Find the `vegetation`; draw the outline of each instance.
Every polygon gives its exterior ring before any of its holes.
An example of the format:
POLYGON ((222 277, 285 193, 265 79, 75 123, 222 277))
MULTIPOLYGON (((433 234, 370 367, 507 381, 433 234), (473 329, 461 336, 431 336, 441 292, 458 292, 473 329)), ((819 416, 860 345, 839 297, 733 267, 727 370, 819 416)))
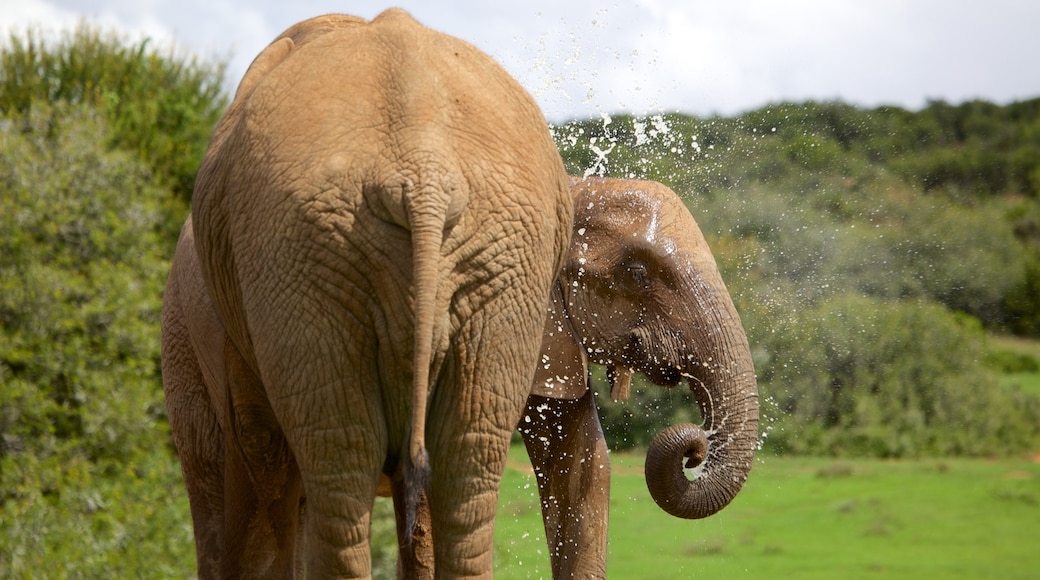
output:
MULTIPOLYGON (((608 559, 609 578, 780 578, 825 579, 835 578, 938 579, 965 576, 988 578, 1031 578, 1040 564, 1035 539, 1040 496, 1040 464, 1026 459, 992 460, 933 458, 906 461, 759 456, 744 489, 728 507, 709 519, 692 521, 672 518, 653 505, 642 475, 642 454, 613 454, 608 559)), ((496 577, 509 580, 549 578, 551 573, 534 478, 521 445, 514 448, 502 488, 495 533, 496 577)))
POLYGON ((208 87, 219 85, 219 68, 199 68, 147 50, 145 42, 133 48, 84 27, 55 47, 45 46, 37 36, 13 37, 0 54, 0 446, 0 577, 66 576, 81 577, 185 577, 192 572, 194 551, 183 484, 170 441, 162 400, 159 365, 158 326, 161 298, 175 233, 187 212, 185 182, 188 188, 224 97, 208 87))
POLYGON ((0 370, 0 576, 23 577, 65 561, 71 576, 152 576, 148 562, 172 564, 191 559, 190 533, 181 519, 187 507, 177 464, 170 452, 161 395, 157 333, 161 294, 168 264, 159 233, 164 219, 161 197, 169 194, 153 185, 147 168, 125 152, 100 150, 95 144, 105 131, 101 118, 86 106, 36 104, 31 113, 2 127, 0 142, 0 370))
MULTIPOLYGON (((659 180, 684 197, 710 243, 743 318, 755 356, 763 400, 765 446, 780 452, 896 457, 936 454, 1009 454, 1040 447, 1040 409, 1035 393, 998 378, 1008 371, 991 351, 992 336, 1010 334, 1036 338, 1040 311, 1040 157, 1040 103, 1040 99, 1000 107, 976 101, 955 106, 936 101, 918 113, 891 107, 865 110, 838 103, 778 104, 731 118, 701 119, 680 114, 647 118, 613 117, 575 122, 553 128, 570 172, 659 180)), ((608 437, 615 450, 646 444, 653 429, 689 414, 686 394, 666 394, 643 383, 628 407, 617 408, 601 398, 608 437)), ((1020 353, 1018 362, 1028 365, 1034 355, 1020 353)))
POLYGON ((58 102, 89 106, 97 110, 106 125, 105 142, 109 147, 130 152, 145 162, 156 178, 184 201, 189 200, 197 170, 212 130, 227 104, 227 98, 223 91, 224 65, 179 56, 174 49, 160 51, 147 39, 133 44, 118 35, 81 23, 79 27, 50 43, 43 31, 31 30, 24 34, 12 33, 0 54, 0 115, 9 118, 24 117, 36 107, 58 102))
MULTIPOLYGON (((1040 100, 1006 105, 933 103, 917 113, 894 108, 864 110, 837 103, 779 104, 736 117, 701 119, 682 115, 587 120, 553 128, 570 171, 658 179, 684 196, 713 247, 747 327, 761 381, 765 462, 727 515, 752 521, 742 502, 755 511, 813 513, 826 537, 840 537, 823 516, 815 478, 828 464, 807 459, 773 460, 773 453, 879 457, 942 456, 1017 456, 1040 449, 1040 100), (758 504, 755 494, 779 478, 793 481, 758 504)), ((134 44, 85 26, 52 42, 33 30, 0 46, 0 577, 186 577, 194 570, 190 517, 162 403, 158 346, 160 300, 177 230, 185 215, 196 168, 227 98, 221 91, 223 67, 152 49, 147 41, 134 44)), ((932 532, 959 530, 951 545, 979 545, 992 525, 953 508, 984 504, 1009 522, 1035 508, 1035 469, 1022 467, 1027 484, 991 479, 1000 465, 964 460, 877 463, 843 459, 870 488, 839 487, 846 498, 876 498, 892 520, 878 524, 894 545, 913 538, 944 542, 932 532), (912 466, 949 465, 948 489, 982 496, 908 509, 896 497, 903 488, 914 497, 946 497, 912 466), (960 476, 989 477, 987 491, 976 492, 960 476), (934 522, 926 532, 906 512, 934 522), (944 525, 947 513, 965 524, 944 525)), ((701 571, 730 555, 764 571, 781 570, 787 553, 803 562, 818 555, 781 536, 805 525, 777 520, 767 529, 713 519, 751 540, 714 540, 713 529, 684 544, 701 571)), ((641 447, 664 422, 694 419, 689 393, 636 384, 632 403, 618 406, 601 399, 604 424, 614 449, 641 447)), ((623 463, 613 497, 622 505, 645 506, 626 478, 634 468, 623 463)), ((514 508, 505 496, 506 514, 525 509, 525 530, 538 539, 537 507, 514 508)), ((625 544, 645 547, 646 542, 612 539, 612 567, 623 570, 625 544)), ((869 537, 871 516, 857 504, 844 512, 869 537)), ((375 531, 385 539, 394 533, 383 502, 375 531)), ((1009 566, 1022 562, 1012 537, 1001 546, 1009 566)), ((393 546, 377 555, 383 571, 393 568, 393 546)), ((524 552, 532 565, 547 566, 548 556, 524 552)), ((523 494, 531 503, 535 485, 526 479, 523 494)), ((499 554, 511 563, 512 547, 499 545, 499 554)), ((669 529, 657 522, 631 529, 669 529)), ((612 533, 626 529, 617 513, 612 533)), ((1017 569, 993 569, 995 574, 1014 576, 1017 569)))

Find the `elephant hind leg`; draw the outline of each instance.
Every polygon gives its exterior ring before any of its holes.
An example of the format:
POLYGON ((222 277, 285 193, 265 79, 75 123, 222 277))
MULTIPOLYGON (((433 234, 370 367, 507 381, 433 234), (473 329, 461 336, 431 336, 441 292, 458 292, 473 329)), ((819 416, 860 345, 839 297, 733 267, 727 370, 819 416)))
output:
MULTIPOLYGON (((223 574, 230 577, 291 577, 296 565, 296 546, 300 513, 301 479, 294 461, 259 464, 250 461, 241 453, 229 449, 225 457, 225 495, 227 499, 224 515, 224 524, 227 531, 223 548, 226 558, 223 574)), ((273 447, 277 455, 285 454, 273 447)))
POLYGON ((221 429, 200 383, 195 383, 199 388, 190 387, 183 393, 176 387, 168 391, 166 399, 173 434, 189 499, 195 537, 198 573, 200 578, 218 577, 222 566, 224 527, 224 449, 221 429), (180 416, 171 410, 176 407, 192 410, 188 416, 180 416))
POLYGON ((218 416, 209 397, 201 368, 190 340, 180 307, 179 289, 176 283, 170 283, 163 306, 162 359, 163 386, 168 417, 189 499, 194 528, 199 578, 220 577, 223 564, 224 520, 224 437, 218 416))
POLYGON ((294 457, 269 405, 261 383, 230 342, 226 340, 225 359, 229 397, 224 441, 225 551, 226 559, 223 575, 227 577, 292 577, 295 566, 297 532, 301 513, 302 479, 294 457))

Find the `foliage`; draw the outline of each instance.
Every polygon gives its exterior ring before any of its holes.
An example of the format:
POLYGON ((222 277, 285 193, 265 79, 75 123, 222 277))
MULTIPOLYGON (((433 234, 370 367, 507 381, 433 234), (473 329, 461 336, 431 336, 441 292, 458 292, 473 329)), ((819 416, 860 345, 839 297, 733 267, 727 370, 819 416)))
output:
POLYGON ((35 104, 25 117, 0 123, 0 324, 0 556, 0 576, 29 577, 60 562, 69 576, 123 576, 186 575, 192 560, 190 532, 184 520, 187 507, 179 472, 170 450, 159 379, 158 318, 167 262, 159 236, 165 192, 152 184, 148 169, 127 153, 101 150, 97 144, 106 133, 104 121, 87 106, 35 104))
MULTIPOLYGON (((980 321, 986 330, 1039 336, 1040 296, 1040 191, 1031 176, 1039 174, 1040 99, 1001 107, 976 101, 954 106, 936 101, 917 113, 889 106, 866 111, 843 103, 779 103, 732 118, 698 118, 676 114, 640 118, 609 116, 552 127, 570 173, 661 180, 683 196, 712 246, 748 332, 772 429, 766 444, 787 451, 890 456, 927 453, 1000 454, 1032 449, 1040 443, 1040 412, 1034 398, 1001 386, 985 364, 985 336, 963 316, 980 321), (838 357, 836 342, 855 359, 838 357)), ((677 418, 689 402, 651 387, 620 408, 600 400, 604 426, 613 447, 640 445, 660 426, 677 418)))
POLYGON ((392 499, 388 498, 376 498, 372 513, 371 528, 372 574, 373 578, 396 578, 398 553, 398 545, 396 523, 392 499))
POLYGON ((101 113, 107 127, 106 141, 110 147, 132 152, 140 157, 164 186, 171 187, 182 200, 189 200, 196 173, 211 133, 228 102, 222 88, 224 65, 180 57, 171 49, 163 52, 146 39, 133 44, 113 33, 105 33, 84 22, 55 41, 39 30, 29 30, 24 34, 11 34, 5 46, 0 47, 0 115, 11 119, 25 117, 36 107, 58 102, 93 106, 101 113))
POLYGON ((988 367, 1004 374, 1036 373, 1040 372, 1040 360, 1030 355, 1012 350, 999 348, 996 348, 989 351, 985 356, 984 361, 988 367))
POLYGON ((765 394, 774 402, 781 417, 766 441, 785 451, 810 451, 888 457, 935 455, 973 455, 1028 450, 1040 440, 1040 401, 1001 391, 994 376, 979 365, 985 355, 984 338, 976 322, 928 302, 886 302, 855 295, 844 295, 826 301, 783 322, 767 347, 778 358, 760 370, 765 394))

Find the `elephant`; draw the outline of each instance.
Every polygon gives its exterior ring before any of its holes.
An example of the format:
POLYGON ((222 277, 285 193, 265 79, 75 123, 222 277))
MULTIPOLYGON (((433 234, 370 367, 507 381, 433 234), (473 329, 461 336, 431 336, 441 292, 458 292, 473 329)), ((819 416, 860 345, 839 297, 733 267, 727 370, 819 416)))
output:
MULTIPOLYGON (((715 514, 734 498, 748 477, 758 444, 758 394, 751 354, 742 324, 701 230, 677 194, 659 182, 626 179, 572 178, 571 189, 575 213, 571 244, 552 292, 539 361, 525 413, 518 426, 536 474, 553 578, 602 578, 606 576, 610 462, 589 379, 589 364, 606 365, 613 400, 627 400, 632 375, 639 371, 656 384, 671 387, 685 380, 694 393, 704 425, 672 425, 654 438, 647 452, 645 472, 652 499, 669 514, 690 520, 715 514), (700 470, 694 482, 686 478, 683 468, 700 470)), ((433 568, 431 544, 424 544, 398 562, 402 570, 425 571, 433 568)))
POLYGON ((609 496, 609 458, 589 380, 589 364, 606 365, 613 400, 627 399, 632 373, 642 373, 654 384, 670 387, 685 381, 695 394, 703 425, 675 424, 655 436, 646 454, 645 477, 653 500, 670 515, 690 519, 708 517, 729 504, 748 477, 758 445, 758 394, 750 348, 738 314, 703 235, 679 196, 659 182, 603 178, 573 179, 574 229, 564 264, 553 287, 539 362, 523 419, 518 427, 535 470, 554 578, 605 577, 609 496), (682 467, 699 470, 695 480, 689 480, 682 467))
POLYGON ((567 176, 542 113, 528 93, 492 59, 470 45, 424 27, 401 10, 390 9, 370 21, 343 15, 321 16, 290 27, 255 58, 213 134, 197 175, 190 216, 182 229, 163 300, 161 345, 164 396, 192 512, 200 577, 294 576, 370 578, 369 523, 380 476, 390 477, 405 546, 415 546, 424 510, 438 541, 433 547, 437 576, 491 576, 493 519, 511 435, 522 415, 535 372, 550 292, 571 236, 573 212, 567 176))

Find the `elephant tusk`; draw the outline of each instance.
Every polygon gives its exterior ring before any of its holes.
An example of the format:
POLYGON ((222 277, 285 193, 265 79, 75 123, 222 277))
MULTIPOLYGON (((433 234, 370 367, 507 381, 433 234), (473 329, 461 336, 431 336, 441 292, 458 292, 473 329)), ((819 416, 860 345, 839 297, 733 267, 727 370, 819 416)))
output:
POLYGON ((611 388, 611 397, 614 402, 626 401, 629 399, 632 376, 634 371, 626 367, 614 365, 608 368, 607 373, 608 378, 611 388))

